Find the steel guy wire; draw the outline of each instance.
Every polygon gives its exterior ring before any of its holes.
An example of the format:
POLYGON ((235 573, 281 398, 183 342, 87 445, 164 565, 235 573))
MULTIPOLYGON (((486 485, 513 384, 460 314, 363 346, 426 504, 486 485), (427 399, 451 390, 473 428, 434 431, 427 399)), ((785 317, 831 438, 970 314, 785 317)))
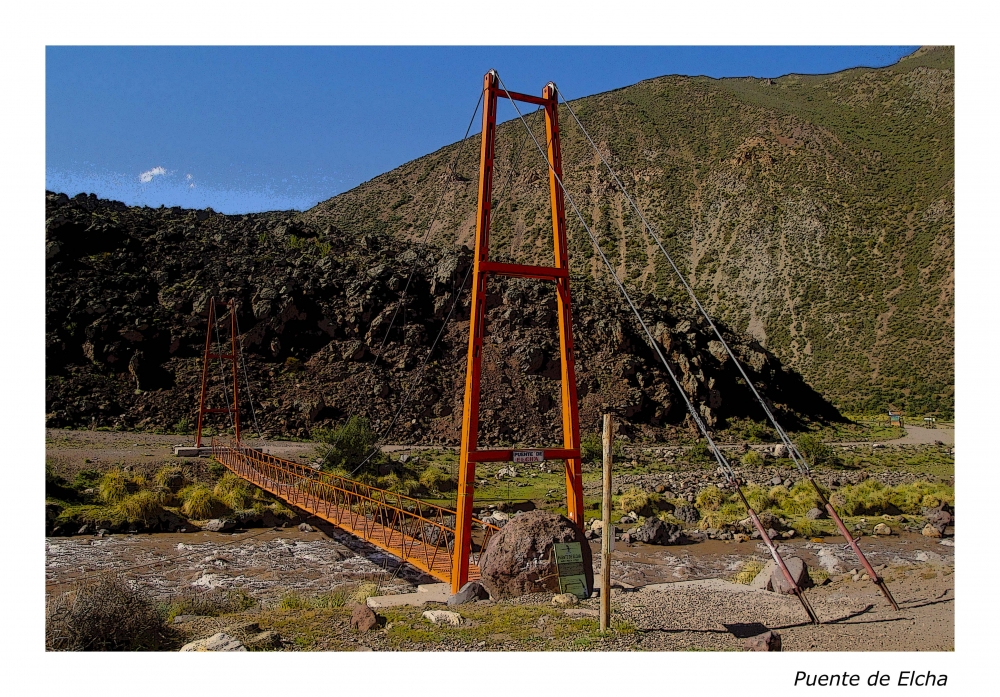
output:
POLYGON ((809 475, 808 464, 781 426, 747 374, 744 368, 699 300, 686 278, 665 248, 660 237, 647 220, 633 199, 628 193, 620 179, 580 121, 563 94, 556 88, 560 98, 588 142, 598 155, 631 207, 636 213, 681 282, 688 294, 719 340, 734 363, 775 429, 799 470, 804 474, 809 475))
MULTIPOLYGON (((327 449, 318 467, 321 470, 331 452, 338 447, 347 425, 356 412, 361 400, 361 384, 367 384, 373 369, 377 365, 383 354, 394 324, 406 297, 421 256, 418 252, 414 259, 406 283, 391 317, 386 333, 372 361, 365 372, 365 379, 360 383, 357 398, 352 404, 348 417, 338 433, 335 443, 327 449)), ((463 138, 448 173, 453 177, 457 171, 457 166, 463 152, 477 113, 482 102, 483 93, 480 92, 477 102, 463 138)), ((444 181, 424 236, 418 246, 422 250, 426 244, 449 186, 449 182, 444 181)))
POLYGON ((523 126, 527 129, 541 156, 545 160, 552 175, 559 185, 588 235, 595 249, 602 259, 616 284, 638 320, 650 344, 659 357, 685 403, 690 414, 709 445, 724 476, 733 483, 737 482, 736 476, 728 462, 710 435, 707 428, 683 388, 645 323, 641 315, 624 286, 615 273, 614 269, 563 182, 561 176, 555 171, 538 141, 528 127, 523 116, 499 75, 497 74, 498 81, 507 94, 523 126))

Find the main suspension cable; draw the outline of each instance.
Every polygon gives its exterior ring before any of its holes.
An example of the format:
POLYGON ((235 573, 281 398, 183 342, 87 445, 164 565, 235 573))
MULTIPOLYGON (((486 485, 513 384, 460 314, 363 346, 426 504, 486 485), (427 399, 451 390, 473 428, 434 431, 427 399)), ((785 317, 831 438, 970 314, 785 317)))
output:
MULTIPOLYGON (((556 88, 560 98, 580 130, 606 167, 620 190, 636 213, 679 279, 696 306, 722 344, 771 423, 799 471, 810 483, 824 506, 873 581, 895 610, 899 610, 898 606, 884 580, 877 574, 819 485, 813 477, 808 463, 782 426, 778 422, 772 411, 746 372, 743 366, 703 306, 686 278, 665 248, 661 239, 627 191, 619 178, 585 128, 562 93, 556 88)), ((746 503, 741 490, 740 495, 746 503)))
MULTIPOLYGON (((719 465, 720 472, 736 491, 747 510, 753 523, 776 563, 813 623, 820 624, 819 619, 801 588, 792 576, 781 556, 756 513, 745 497, 738 479, 728 461, 710 435, 707 428, 694 407, 645 323, 641 315, 590 228, 561 178, 545 154, 533 133, 530 134, 542 158, 547 164, 552 176, 559 185, 588 235, 593 246, 600 256, 623 296, 638 320, 650 344, 660 358, 699 429, 705 438, 719 465)), ((524 127, 530 131, 515 101, 510 95, 499 74, 495 73, 499 83, 506 93, 524 127)))
POLYGON ((563 94, 557 89, 557 93, 578 127, 590 145, 597 153, 618 187, 670 265, 690 297, 725 349, 766 414, 801 473, 808 476, 810 472, 808 464, 776 419, 774 415, 730 347, 696 295, 686 278, 665 248, 660 237, 653 228, 626 189, 620 179, 583 125, 563 94))

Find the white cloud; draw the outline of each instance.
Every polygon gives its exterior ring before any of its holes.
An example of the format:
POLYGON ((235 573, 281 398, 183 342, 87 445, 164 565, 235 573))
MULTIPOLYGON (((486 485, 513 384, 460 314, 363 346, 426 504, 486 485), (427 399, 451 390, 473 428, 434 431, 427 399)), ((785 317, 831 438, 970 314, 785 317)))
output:
POLYGON ((191 180, 193 179, 193 175, 189 173, 185 175, 185 178, 190 181, 191 180))
POLYGON ((151 169, 140 174, 139 178, 141 182, 146 183, 150 182, 156 176, 166 175, 166 171, 163 167, 159 166, 151 169))

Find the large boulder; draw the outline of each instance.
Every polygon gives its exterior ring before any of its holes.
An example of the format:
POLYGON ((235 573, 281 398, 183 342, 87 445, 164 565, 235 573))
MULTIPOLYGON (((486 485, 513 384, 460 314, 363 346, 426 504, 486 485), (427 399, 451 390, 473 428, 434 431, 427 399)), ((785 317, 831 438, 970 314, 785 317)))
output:
MULTIPOLYGON (((800 557, 784 557, 783 559, 792 577, 800 589, 804 589, 812 587, 814 583, 808 573, 808 566, 800 557)), ((788 582, 779 566, 775 565, 771 577, 766 586, 767 590, 785 594, 794 594, 794 589, 788 582)))
POLYGON ((684 537, 680 527, 676 525, 665 523, 657 518, 653 517, 649 517, 644 521, 643 525, 639 527, 634 536, 635 540, 649 544, 660 545, 666 545, 677 544, 683 541, 684 537))
POLYGON ((494 534, 482 555, 480 566, 481 582, 492 597, 508 597, 541 592, 559 593, 558 575, 552 550, 555 543, 580 542, 588 591, 593 589, 593 566, 591 550, 582 530, 565 517, 539 510, 518 514, 499 532, 494 534))

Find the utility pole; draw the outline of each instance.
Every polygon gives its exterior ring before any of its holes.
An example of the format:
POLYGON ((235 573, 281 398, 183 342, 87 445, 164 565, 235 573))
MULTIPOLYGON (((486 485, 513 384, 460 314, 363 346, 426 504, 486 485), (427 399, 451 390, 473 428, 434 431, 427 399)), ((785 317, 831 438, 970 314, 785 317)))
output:
POLYGON ((611 553, 614 536, 614 532, 611 523, 612 454, 613 427, 611 414, 603 414, 603 476, 602 521, 601 569, 600 615, 600 631, 604 632, 608 630, 610 624, 611 604, 611 553))

